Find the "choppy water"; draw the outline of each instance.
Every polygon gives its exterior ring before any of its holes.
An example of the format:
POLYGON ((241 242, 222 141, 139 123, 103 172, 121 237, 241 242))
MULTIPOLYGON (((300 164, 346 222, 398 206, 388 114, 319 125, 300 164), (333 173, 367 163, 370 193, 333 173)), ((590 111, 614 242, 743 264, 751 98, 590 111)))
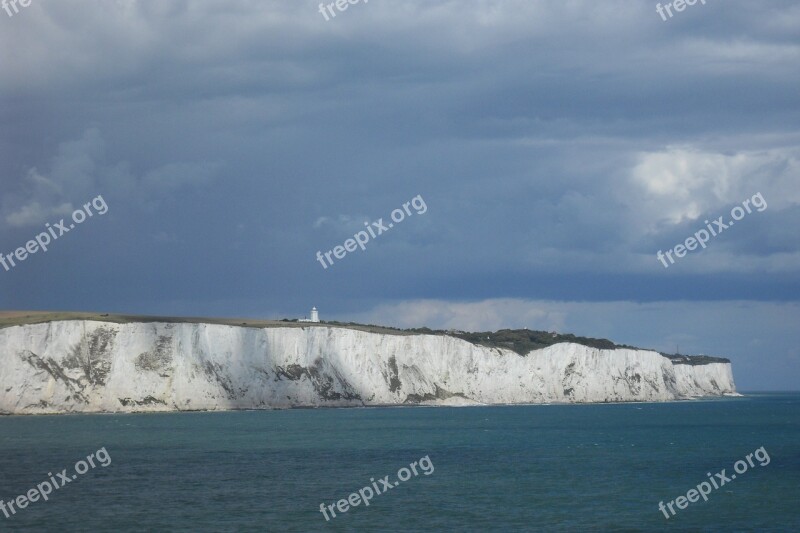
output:
POLYGON ((8 502, 65 468, 73 474, 75 462, 104 447, 112 461, 106 468, 97 465, 53 493, 6 518, 0 513, 0 530, 63 531, 605 531, 707 530, 800 531, 800 394, 752 395, 741 399, 653 404, 452 408, 394 408, 84 416, 0 417, 0 498, 8 502), (667 521, 657 507, 660 500, 671 501, 724 468, 729 478, 736 462, 763 445, 772 460, 766 467, 756 465, 710 494, 708 502, 692 503, 667 521), (368 508, 361 504, 327 522, 318 507, 344 498, 387 475, 397 481, 397 470, 427 455, 435 469, 429 476, 422 472, 370 501, 368 508))

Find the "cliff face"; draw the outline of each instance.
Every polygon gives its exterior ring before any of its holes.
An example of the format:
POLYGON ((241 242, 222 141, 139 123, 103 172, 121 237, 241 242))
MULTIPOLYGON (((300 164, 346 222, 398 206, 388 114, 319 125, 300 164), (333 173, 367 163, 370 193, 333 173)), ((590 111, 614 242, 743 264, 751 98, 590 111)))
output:
POLYGON ((469 404, 634 401, 659 401, 736 393, 730 364, 676 365, 656 352, 630 349, 601 350, 564 342, 521 356, 509 350, 480 347, 456 338, 430 335, 387 335, 342 328, 319 326, 262 329, 197 323, 111 323, 71 320, 0 329, 0 412, 15 414, 93 412, 249 409, 312 406, 345 406, 418 404, 469 404))

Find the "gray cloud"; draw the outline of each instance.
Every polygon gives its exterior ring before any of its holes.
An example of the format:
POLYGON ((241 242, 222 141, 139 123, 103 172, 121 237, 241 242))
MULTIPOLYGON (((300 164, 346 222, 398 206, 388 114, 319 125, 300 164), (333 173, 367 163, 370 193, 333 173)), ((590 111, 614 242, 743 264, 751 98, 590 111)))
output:
MULTIPOLYGON (((652 4, 622 1, 422 0, 359 3, 326 23, 314 1, 80 1, 34 3, 13 17, 0 17, 0 125, 0 252, 12 250, 30 238, 31 230, 102 193, 110 204, 109 215, 52 251, 0 277, 0 289, 9 307, 110 309, 156 313, 230 315, 293 312, 315 302, 336 313, 355 313, 400 301, 437 299, 453 304, 503 299, 562 301, 704 302, 725 301, 796 302, 800 296, 800 251, 798 244, 800 124, 800 10, 794 1, 707 3, 663 23, 652 4), (324 271, 313 256, 340 243, 367 220, 376 220, 419 193, 426 199, 430 212, 405 222, 360 253, 324 271), (760 190, 770 206, 666 271, 654 254, 686 239, 709 217, 716 217, 760 190)), ((547 312, 528 318, 558 325, 565 314, 547 312)), ((442 321, 440 314, 402 308, 403 313, 442 321)), ((623 339, 636 329, 631 324, 613 332, 623 339)), ((707 318, 718 327, 731 318, 707 318)))

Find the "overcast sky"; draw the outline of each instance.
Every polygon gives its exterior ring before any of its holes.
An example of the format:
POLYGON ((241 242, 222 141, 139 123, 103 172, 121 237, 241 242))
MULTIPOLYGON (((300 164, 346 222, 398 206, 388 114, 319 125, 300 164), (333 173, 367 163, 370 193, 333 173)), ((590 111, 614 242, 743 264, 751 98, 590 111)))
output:
POLYGON ((315 1, 37 0, 10 16, 0 13, 0 253, 10 254, 64 218, 68 229, 73 211, 101 195, 108 212, 91 217, 0 274, 0 309, 72 310, 196 316, 302 317, 316 304, 323 319, 478 330, 511 327, 556 330, 659 349, 730 357, 740 390, 798 389, 800 368, 800 3, 780 0, 698 2, 664 22, 653 1, 377 0, 356 4, 326 21, 315 1), (764 204, 666 269, 655 254, 672 248, 760 192, 764 204), (419 195, 425 204, 358 249, 323 266, 318 258, 380 219, 388 227, 391 212, 419 195))

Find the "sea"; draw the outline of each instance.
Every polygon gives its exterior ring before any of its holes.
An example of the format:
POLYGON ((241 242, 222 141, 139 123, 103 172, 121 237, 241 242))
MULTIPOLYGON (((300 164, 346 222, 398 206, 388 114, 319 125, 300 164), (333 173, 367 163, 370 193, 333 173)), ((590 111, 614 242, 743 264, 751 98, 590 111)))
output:
POLYGON ((6 510, 0 512, 0 531, 187 531, 313 532, 318 531, 499 531, 763 531, 800 532, 800 393, 745 393, 744 397, 659 403, 461 407, 404 407, 104 415, 0 416, 0 497, 6 510))

